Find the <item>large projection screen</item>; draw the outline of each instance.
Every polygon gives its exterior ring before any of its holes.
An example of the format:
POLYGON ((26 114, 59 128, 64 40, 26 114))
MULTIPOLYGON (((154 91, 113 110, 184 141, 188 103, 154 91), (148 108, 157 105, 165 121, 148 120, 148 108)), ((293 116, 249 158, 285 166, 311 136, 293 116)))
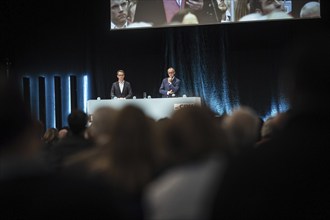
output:
POLYGON ((285 19, 306 19, 321 18, 320 8, 321 0, 310 1, 310 0, 220 0, 110 0, 110 30, 116 30, 134 28, 143 28, 196 25, 205 25, 238 22, 252 22, 285 19))

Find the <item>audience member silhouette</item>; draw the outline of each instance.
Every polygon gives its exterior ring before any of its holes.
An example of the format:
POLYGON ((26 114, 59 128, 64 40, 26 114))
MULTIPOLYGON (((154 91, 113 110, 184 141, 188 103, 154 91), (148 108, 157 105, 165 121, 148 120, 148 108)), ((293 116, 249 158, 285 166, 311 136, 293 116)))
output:
POLYGON ((118 113, 118 111, 110 107, 100 107, 94 111, 92 118, 92 122, 89 128, 88 128, 90 136, 90 139, 96 143, 96 144, 101 145, 107 144, 110 140, 113 132, 114 127, 114 123, 118 113))
POLYGON ((254 154, 247 155, 234 163, 229 167, 219 191, 213 213, 213 219, 326 219, 330 218, 329 199, 330 186, 328 180, 330 151, 329 126, 330 120, 329 113, 330 107, 326 103, 328 99, 330 78, 330 57, 329 30, 317 27, 298 40, 297 38, 292 47, 288 47, 287 54, 288 59, 283 59, 287 62, 282 65, 290 98, 290 114, 283 129, 277 137, 257 149, 254 154))
POLYGON ((70 131, 70 135, 68 135, 64 138, 59 141, 53 148, 53 158, 54 156, 53 164, 50 165, 56 169, 61 169, 62 164, 65 159, 81 151, 91 148, 95 144, 91 140, 87 140, 84 135, 86 128, 88 118, 86 113, 80 110, 73 110, 69 115, 67 119, 70 131))
POLYGON ((59 141, 58 134, 59 133, 57 128, 48 128, 45 132, 42 138, 42 153, 44 154, 45 160, 49 162, 53 160, 53 154, 54 148, 53 148, 57 143, 59 141))
POLYGON ((171 166, 158 176, 147 188, 144 195, 144 202, 146 215, 146 219, 204 219, 208 217, 210 205, 214 192, 215 186, 219 183, 221 176, 216 174, 223 172, 225 165, 225 158, 223 154, 224 143, 224 139, 219 139, 225 134, 220 132, 215 124, 214 115, 210 110, 199 107, 188 107, 175 112, 170 121, 166 122, 163 132, 164 132, 161 142, 165 145, 171 166))
MULTIPOLYGON (((112 125, 106 127, 103 132, 109 131, 109 138, 107 142, 103 142, 103 146, 101 146, 96 150, 89 151, 92 152, 87 158, 85 152, 78 155, 67 163, 67 169, 85 171, 85 176, 95 178, 95 176, 107 180, 109 189, 115 192, 113 196, 116 202, 116 207, 121 215, 121 219, 143 219, 143 213, 141 201, 141 194, 146 184, 150 182, 154 175, 157 162, 154 137, 155 137, 154 121, 146 117, 142 110, 133 106, 127 106, 119 111, 112 125)), ((98 112, 99 116, 110 111, 104 108, 103 110, 98 112)), ((95 117, 92 124, 95 123, 95 117)), ((99 127, 99 124, 94 125, 99 127)))
POLYGON ((47 166, 39 156, 41 142, 38 133, 35 120, 31 116, 28 108, 24 103, 18 86, 16 83, 4 80, 0 80, 0 103, 6 103, 6 108, 0 108, 0 122, 6 125, 6 129, 0 135, 0 195, 1 219, 60 219, 62 218, 75 219, 111 218, 120 219, 119 215, 113 207, 113 201, 110 192, 107 187, 103 187, 100 182, 96 182, 75 176, 71 173, 70 175, 61 175, 51 172, 47 168, 47 166))
POLYGON ((62 139, 68 136, 66 135, 69 135, 69 127, 64 127, 60 129, 58 133, 58 138, 60 139, 62 139))
POLYGON ((3 130, 0 135, 0 158, 1 164, 0 181, 3 180, 15 178, 30 172, 36 172, 37 173, 43 169, 39 169, 37 164, 41 162, 37 157, 41 147, 41 140, 39 136, 39 129, 37 121, 33 119, 26 104, 24 102, 22 98, 17 84, 11 81, 1 79, 0 82, 0 103, 6 103, 6 106, 0 108, 0 120, 1 124, 6 125, 6 129, 3 130))
POLYGON ((237 109, 233 110, 232 114, 226 116, 223 120, 223 125, 225 132, 227 132, 229 143, 233 154, 239 154, 246 151, 253 149, 255 144, 258 140, 260 131, 260 120, 257 114, 250 107, 242 106, 237 109))
POLYGON ((51 145, 57 142, 58 140, 58 129, 56 128, 48 128, 44 134, 42 138, 43 142, 47 145, 51 145))
POLYGON ((261 139, 256 143, 256 147, 257 147, 271 140, 277 136, 282 130, 284 127, 286 123, 286 121, 289 116, 289 112, 287 111, 288 112, 279 113, 275 116, 269 117, 264 123, 261 129, 261 139))

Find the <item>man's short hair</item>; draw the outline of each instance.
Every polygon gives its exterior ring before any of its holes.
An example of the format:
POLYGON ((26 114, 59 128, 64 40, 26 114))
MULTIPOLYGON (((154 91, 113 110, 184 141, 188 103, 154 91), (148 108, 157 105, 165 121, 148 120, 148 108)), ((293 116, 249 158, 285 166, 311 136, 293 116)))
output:
POLYGON ((87 125, 88 119, 88 117, 86 113, 81 110, 75 109, 70 113, 68 117, 68 121, 69 127, 72 133, 75 134, 79 134, 85 130, 87 125))
POLYGON ((119 70, 118 69, 117 74, 121 72, 125 75, 125 74, 124 70, 119 70))

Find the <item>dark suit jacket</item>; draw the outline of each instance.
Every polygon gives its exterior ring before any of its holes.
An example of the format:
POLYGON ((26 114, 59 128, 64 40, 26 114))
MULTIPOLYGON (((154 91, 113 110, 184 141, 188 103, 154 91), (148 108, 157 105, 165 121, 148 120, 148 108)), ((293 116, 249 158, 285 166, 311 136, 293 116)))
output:
POLYGON ((179 96, 177 94, 180 88, 180 79, 179 79, 175 77, 174 78, 171 84, 168 83, 168 77, 167 77, 162 80, 162 82, 159 91, 162 95, 162 97, 174 97, 171 95, 167 95, 167 91, 173 90, 172 91, 174 92, 175 96, 179 96))
POLYGON ((120 98, 124 98, 128 99, 132 97, 132 91, 131 86, 129 82, 125 81, 124 82, 123 92, 120 91, 119 82, 117 81, 112 84, 111 93, 111 98, 113 99, 115 97, 120 98))

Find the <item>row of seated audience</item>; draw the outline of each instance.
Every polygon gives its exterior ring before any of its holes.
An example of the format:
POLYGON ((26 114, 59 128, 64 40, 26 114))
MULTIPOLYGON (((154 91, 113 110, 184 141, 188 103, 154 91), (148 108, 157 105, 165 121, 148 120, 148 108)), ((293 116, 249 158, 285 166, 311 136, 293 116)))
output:
POLYGON ((75 219, 281 219, 303 218, 314 219, 328 219, 330 215, 329 202, 330 185, 328 180, 330 148, 329 133, 329 107, 321 105, 329 93, 330 78, 328 73, 330 62, 330 44, 318 44, 328 39, 329 35, 320 35, 313 44, 298 44, 300 49, 304 45, 304 52, 295 53, 298 64, 289 72, 294 73, 294 83, 290 111, 284 112, 262 123, 258 116, 252 109, 243 106, 224 116, 216 117, 212 111, 206 107, 190 107, 175 111, 171 118, 166 118, 156 121, 145 115, 141 109, 131 106, 118 110, 103 106, 94 112, 91 125, 87 127, 88 118, 86 114, 79 110, 72 111, 68 118, 69 131, 64 138, 59 138, 57 130, 53 128, 47 130, 41 139, 35 122, 24 104, 17 85, 7 80, 0 80, 0 103, 7 103, 7 108, 0 108, 0 122, 7 127, 0 135, 0 213, 1 219, 28 219, 35 218, 58 219, 62 218, 75 219), (312 71, 314 79, 310 77, 312 71))

